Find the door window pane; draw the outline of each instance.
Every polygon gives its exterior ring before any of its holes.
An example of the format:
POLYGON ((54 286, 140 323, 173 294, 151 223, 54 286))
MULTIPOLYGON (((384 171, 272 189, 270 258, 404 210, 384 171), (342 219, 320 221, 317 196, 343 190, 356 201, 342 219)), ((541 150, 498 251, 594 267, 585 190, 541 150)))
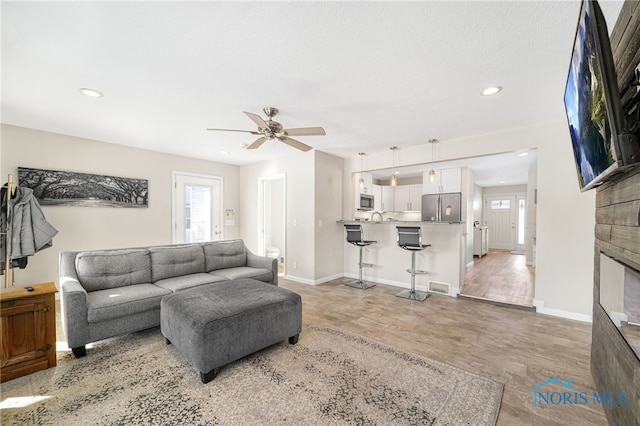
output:
POLYGON ((212 190, 209 186, 185 185, 185 235, 184 241, 187 243, 211 241, 211 214, 212 202, 211 204, 212 190))
POLYGON ((518 235, 517 240, 518 240, 517 244, 522 245, 525 243, 525 199, 518 199, 518 235))
POLYGON ((504 199, 506 200, 491 200, 491 209, 494 210, 502 210, 507 209, 507 210, 511 208, 509 199, 504 199))

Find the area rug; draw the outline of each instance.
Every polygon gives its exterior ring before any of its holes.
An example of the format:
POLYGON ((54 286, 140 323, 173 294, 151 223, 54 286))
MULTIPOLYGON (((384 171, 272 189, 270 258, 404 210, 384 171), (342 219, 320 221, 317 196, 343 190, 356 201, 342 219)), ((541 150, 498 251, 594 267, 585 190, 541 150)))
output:
POLYGON ((397 424, 420 425, 495 425, 502 397, 503 385, 485 377, 399 350, 370 339, 333 328, 305 327, 296 346, 283 342, 227 365, 214 380, 206 385, 201 383, 198 372, 183 358, 173 345, 167 345, 157 328, 100 343, 88 350, 87 357, 76 359, 68 352, 58 352, 58 366, 2 384, 1 425, 275 425, 279 424, 306 425, 384 425, 397 424))

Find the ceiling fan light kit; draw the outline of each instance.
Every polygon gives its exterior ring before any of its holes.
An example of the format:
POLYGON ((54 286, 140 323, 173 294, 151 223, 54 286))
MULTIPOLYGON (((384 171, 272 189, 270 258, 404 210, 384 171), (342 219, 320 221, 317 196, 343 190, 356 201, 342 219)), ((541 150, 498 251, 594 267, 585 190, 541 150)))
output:
POLYGON ((325 130, 321 127, 314 127, 285 129, 279 122, 273 121, 273 117, 279 113, 278 109, 274 107, 266 107, 262 110, 269 119, 265 121, 260 115, 248 112, 244 112, 258 127, 258 131, 212 128, 206 130, 217 131, 225 131, 244 132, 262 136, 246 147, 246 149, 257 149, 268 140, 277 140, 297 149, 305 152, 314 148, 290 137, 291 135, 296 136, 305 136, 326 135, 325 130))

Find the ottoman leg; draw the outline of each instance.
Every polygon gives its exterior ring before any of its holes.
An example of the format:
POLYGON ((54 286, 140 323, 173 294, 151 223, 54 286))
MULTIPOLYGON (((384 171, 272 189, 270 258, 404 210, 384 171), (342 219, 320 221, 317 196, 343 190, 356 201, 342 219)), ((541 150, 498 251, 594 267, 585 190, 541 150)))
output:
POLYGON ((213 380, 217 375, 220 369, 219 368, 215 368, 209 371, 210 372, 204 373, 200 372, 200 377, 203 384, 205 384, 213 380))
POLYGON ((297 334, 297 335, 289 337, 289 339, 288 340, 291 345, 295 345, 298 341, 299 337, 299 334, 297 334))

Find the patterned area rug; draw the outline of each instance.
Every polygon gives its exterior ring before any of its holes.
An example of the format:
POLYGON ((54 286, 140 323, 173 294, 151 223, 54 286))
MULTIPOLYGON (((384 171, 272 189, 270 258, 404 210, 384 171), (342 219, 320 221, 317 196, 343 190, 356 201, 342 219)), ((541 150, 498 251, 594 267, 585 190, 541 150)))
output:
POLYGON ((1 425, 248 425, 295 424, 333 425, 340 424, 375 425, 403 424, 418 425, 495 425, 502 396, 503 385, 487 378, 393 348, 363 337, 333 328, 306 327, 300 337, 298 344, 293 346, 283 342, 225 366, 213 381, 205 385, 200 382, 199 374, 177 351, 173 345, 166 345, 158 328, 99 343, 88 351, 88 356, 77 360, 68 352, 58 352, 58 366, 2 384, 1 425))

